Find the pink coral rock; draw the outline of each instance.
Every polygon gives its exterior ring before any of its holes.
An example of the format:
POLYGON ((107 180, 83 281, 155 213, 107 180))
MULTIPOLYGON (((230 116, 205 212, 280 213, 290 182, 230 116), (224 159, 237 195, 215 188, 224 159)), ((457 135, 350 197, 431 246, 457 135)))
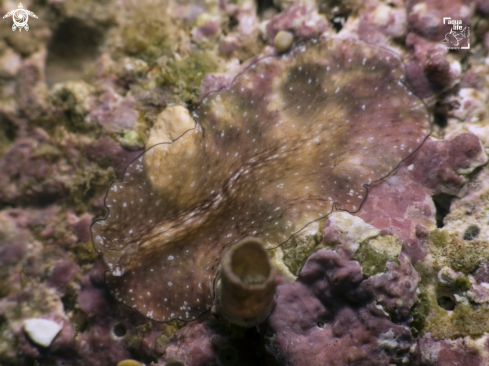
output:
POLYGON ((404 327, 393 323, 382 308, 371 301, 368 291, 361 289, 362 279, 362 271, 358 262, 341 259, 335 252, 322 250, 309 257, 296 282, 279 287, 276 306, 269 319, 268 339, 269 343, 266 348, 277 360, 282 365, 341 366, 350 364, 355 365, 388 366, 395 358, 399 361, 408 356, 412 341, 410 331, 404 327))
POLYGON ((428 233, 426 229, 435 229, 435 208, 431 196, 443 193, 459 197, 466 193, 468 179, 466 175, 487 162, 487 157, 477 137, 471 134, 461 134, 451 140, 437 141, 430 138, 426 140, 417 153, 412 156, 390 177, 370 187, 368 197, 358 215, 368 223, 379 229, 392 234, 396 234, 405 244, 404 250, 414 263, 423 258, 428 253, 423 243, 428 233))
POLYGON ((413 267, 406 255, 401 254, 399 257, 399 264, 394 262, 389 262, 386 264, 387 272, 375 275, 370 277, 362 284, 368 292, 373 293, 375 300, 391 313, 395 322, 410 321, 410 310, 417 300, 417 291, 419 276, 417 272, 413 267))

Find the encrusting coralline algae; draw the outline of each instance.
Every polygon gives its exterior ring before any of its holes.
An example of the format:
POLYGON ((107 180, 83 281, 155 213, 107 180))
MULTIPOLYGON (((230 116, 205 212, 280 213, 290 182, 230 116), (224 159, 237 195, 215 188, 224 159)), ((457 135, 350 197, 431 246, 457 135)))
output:
POLYGON ((195 127, 171 143, 162 143, 151 148, 127 168, 123 180, 112 184, 104 201, 109 209, 108 217, 93 224, 92 233, 94 245, 111 269, 106 282, 118 300, 155 320, 168 321, 172 319, 193 320, 209 309, 213 302, 213 283, 221 254, 232 244, 247 236, 258 236, 269 248, 279 246, 310 222, 327 216, 334 208, 353 212, 359 209, 366 196, 366 186, 386 176, 421 145, 429 131, 429 119, 424 104, 405 87, 402 63, 394 53, 356 41, 321 39, 301 44, 288 54, 259 61, 237 77, 231 88, 209 94, 192 114, 196 121, 195 127))
MULTIPOLYGON (((12 19, 0 19, 0 364, 5 365, 151 365, 155 366, 252 365, 351 365, 486 366, 489 358, 489 224, 489 168, 487 164, 489 120, 489 0, 368 0, 364 1, 256 0, 183 1, 177 0, 62 0, 21 3, 39 16, 29 21, 29 32, 11 32, 12 19), (268 249, 279 285, 268 320, 249 329, 231 323, 252 324, 229 315, 240 314, 240 307, 220 308, 219 266, 224 264, 220 250, 197 251, 196 258, 212 257, 214 270, 204 275, 217 279, 207 287, 214 307, 193 322, 149 320, 143 304, 151 306, 164 292, 142 289, 142 305, 136 310, 123 304, 110 294, 105 278, 122 281, 125 277, 112 277, 101 253, 94 251, 89 224, 107 214, 104 200, 111 180, 123 185, 124 169, 147 148, 166 142, 182 162, 196 137, 185 132, 198 126, 205 142, 213 139, 214 153, 238 152, 243 156, 226 158, 230 165, 218 166, 225 176, 212 178, 218 183, 234 176, 231 168, 248 157, 241 149, 267 148, 278 143, 268 135, 257 136, 275 115, 250 101, 271 96, 266 86, 274 79, 284 86, 301 47, 313 38, 328 42, 336 37, 352 51, 371 49, 380 59, 391 51, 397 55, 390 65, 405 76, 407 88, 423 101, 431 121, 431 134, 418 149, 380 181, 372 182, 359 210, 323 212, 315 205, 289 220, 296 227, 262 225, 259 229, 269 233, 268 249), (442 18, 459 19, 470 32, 470 50, 447 50, 442 41, 451 28, 442 18), (62 328, 47 347, 36 344, 28 319, 43 319, 58 324, 62 328), (242 143, 238 138, 246 119, 265 111, 265 117, 242 143), (222 144, 211 127, 216 111, 226 119, 222 144), (264 56, 278 72, 263 79, 249 65, 265 69, 264 56), (280 236, 301 230, 285 242, 278 243, 280 236), (231 84, 235 80, 246 88, 244 94, 231 84), (328 216, 313 222, 315 213, 328 216), (253 138, 268 145, 251 145, 253 138)), ((351 79, 356 96, 344 101, 334 93, 327 95, 334 118, 355 108, 355 98, 364 90, 370 99, 388 100, 374 92, 376 82, 367 67, 348 68, 348 49, 324 57, 324 62, 342 61, 340 80, 320 79, 331 84, 351 79), (368 84, 356 83, 366 73, 368 84)), ((252 186, 236 190, 263 200, 257 177, 282 173, 284 186, 268 203, 283 199, 287 193, 304 203, 305 191, 289 174, 270 167, 264 173, 253 172, 252 186)), ((211 210, 216 223, 238 218, 244 232, 252 220, 243 214, 225 216, 241 202, 223 194, 229 211, 211 210)), ((151 192, 176 192, 175 184, 166 184, 164 164, 151 192)), ((297 93, 303 77, 289 91, 305 117, 311 114, 301 107, 314 99, 297 93)), ((310 169, 325 146, 301 153, 304 171, 310 169)), ((160 154, 143 155, 143 175, 159 162, 169 164, 160 154)), ((299 144, 305 135, 296 136, 289 124, 280 143, 299 144)), ((213 226, 219 249, 239 241, 220 237, 218 225, 213 226)), ((200 191, 191 179, 179 199, 200 191)), ((142 226, 132 205, 133 221, 127 223, 127 231, 142 226)), ((2 16, 18 6, 4 1, 0 6, 2 16)), ((322 140, 358 151, 333 136, 322 140)), ((169 282, 161 272, 156 281, 162 286, 169 282)), ((259 323, 269 310, 266 306, 255 321, 259 323)), ((381 137, 390 147, 394 135, 381 137)), ((188 235, 188 222, 178 227, 188 235)), ((177 308, 178 316, 185 318, 184 309, 177 308)), ((246 184, 238 178, 233 187, 246 184)), ((200 226, 189 237, 201 234, 200 226)), ((148 199, 141 210, 150 209, 148 199)), ((292 115, 293 109, 279 112, 292 115)))

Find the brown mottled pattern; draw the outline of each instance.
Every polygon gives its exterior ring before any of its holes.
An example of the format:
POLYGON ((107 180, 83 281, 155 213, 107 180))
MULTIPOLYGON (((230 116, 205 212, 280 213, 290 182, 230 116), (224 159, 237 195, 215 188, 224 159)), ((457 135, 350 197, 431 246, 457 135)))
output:
POLYGON ((157 144, 129 166, 122 181, 112 183, 105 201, 110 212, 106 218, 93 224, 92 231, 95 246, 113 272, 107 275, 108 286, 117 299, 159 322, 174 319, 193 320, 212 306, 214 280, 221 255, 230 245, 247 236, 258 236, 270 247, 280 245, 307 223, 327 215, 336 207, 350 211, 358 210, 367 193, 364 185, 384 177, 421 144, 428 132, 428 115, 422 103, 404 85, 404 69, 398 57, 389 51, 358 42, 329 39, 301 44, 288 54, 263 59, 238 76, 231 87, 208 95, 193 114, 197 126, 170 144, 157 144))

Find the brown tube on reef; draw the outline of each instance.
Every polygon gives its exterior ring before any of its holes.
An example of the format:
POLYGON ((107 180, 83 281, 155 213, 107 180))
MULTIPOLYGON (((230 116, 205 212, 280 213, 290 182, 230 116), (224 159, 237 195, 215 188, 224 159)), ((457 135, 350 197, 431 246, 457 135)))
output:
POLYGON ((245 327, 251 327, 262 323, 269 315, 273 305, 278 282, 276 273, 271 263, 269 256, 260 239, 252 237, 248 237, 233 245, 223 256, 221 262, 220 277, 217 284, 216 310, 220 312, 227 320, 234 324, 245 327))

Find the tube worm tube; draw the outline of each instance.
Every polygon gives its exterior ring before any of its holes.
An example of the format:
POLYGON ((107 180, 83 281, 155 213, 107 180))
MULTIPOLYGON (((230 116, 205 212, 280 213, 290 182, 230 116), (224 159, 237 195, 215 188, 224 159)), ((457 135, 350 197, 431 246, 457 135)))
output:
POLYGON ((271 263, 269 256, 260 239, 253 237, 248 237, 233 245, 223 256, 221 261, 220 276, 216 288, 216 308, 228 321, 239 326, 250 327, 262 323, 268 316, 272 308, 278 282, 276 273, 271 263))

